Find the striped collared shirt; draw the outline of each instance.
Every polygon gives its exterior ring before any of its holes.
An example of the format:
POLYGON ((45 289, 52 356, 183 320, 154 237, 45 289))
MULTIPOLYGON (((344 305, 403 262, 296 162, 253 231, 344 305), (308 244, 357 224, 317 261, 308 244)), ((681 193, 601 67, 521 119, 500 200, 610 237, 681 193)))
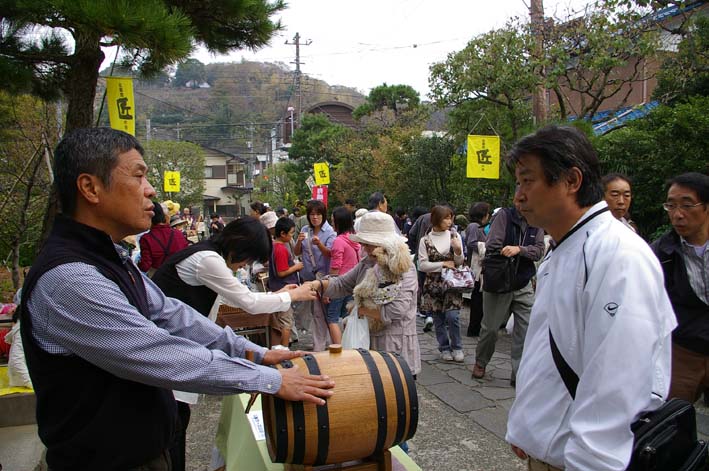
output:
POLYGON ((683 238, 681 238, 682 248, 682 255, 686 268, 691 287, 695 293, 705 304, 709 304, 709 242, 705 242, 702 255, 698 254, 695 246, 691 245, 683 238))
MULTIPOLYGON (((259 391, 269 394, 275 394, 281 387, 281 375, 274 369, 249 362, 243 358, 247 350, 255 351, 258 363, 266 350, 235 334, 230 328, 223 329, 187 305, 175 299, 166 297, 150 279, 143 275, 148 300, 149 314, 145 317, 129 302, 117 284, 103 276, 96 267, 85 263, 75 262, 57 266, 43 274, 37 282, 27 303, 32 316, 32 334, 39 347, 49 353, 57 355, 75 355, 119 377, 163 388, 210 394, 232 394, 244 391, 259 391)), ((124 263, 133 263, 124 248, 115 246, 124 263)))

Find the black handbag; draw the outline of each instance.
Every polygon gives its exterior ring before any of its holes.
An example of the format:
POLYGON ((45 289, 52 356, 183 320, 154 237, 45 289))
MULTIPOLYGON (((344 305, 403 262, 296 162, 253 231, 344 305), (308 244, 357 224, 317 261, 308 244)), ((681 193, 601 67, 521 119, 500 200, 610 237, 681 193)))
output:
MULTIPOLYGON (((633 450, 627 471, 685 471, 706 470, 708 456, 706 443, 697 440, 696 415, 693 404, 673 397, 656 410, 644 413, 630 426, 634 436, 633 450)), ((550 344, 555 365, 571 397, 575 399, 576 391, 579 380, 578 376, 564 359, 555 342, 551 330, 549 330, 550 344)))
POLYGON ((505 293, 513 291, 516 279, 517 269, 519 262, 519 257, 507 257, 497 253, 486 253, 482 263, 482 273, 483 277, 482 286, 483 291, 491 293, 505 293))

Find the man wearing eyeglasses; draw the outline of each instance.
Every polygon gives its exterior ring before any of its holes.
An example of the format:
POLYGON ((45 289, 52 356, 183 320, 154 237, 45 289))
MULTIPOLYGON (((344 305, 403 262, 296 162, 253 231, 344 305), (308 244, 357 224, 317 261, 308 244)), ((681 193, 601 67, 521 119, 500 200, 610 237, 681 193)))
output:
POLYGON ((709 387, 709 176, 696 173, 686 173, 669 180, 667 198, 662 207, 667 211, 673 228, 653 243, 652 248, 660 261, 664 272, 665 285, 679 324, 672 335, 672 367, 671 384, 669 396, 681 398, 694 403, 703 389, 709 387))

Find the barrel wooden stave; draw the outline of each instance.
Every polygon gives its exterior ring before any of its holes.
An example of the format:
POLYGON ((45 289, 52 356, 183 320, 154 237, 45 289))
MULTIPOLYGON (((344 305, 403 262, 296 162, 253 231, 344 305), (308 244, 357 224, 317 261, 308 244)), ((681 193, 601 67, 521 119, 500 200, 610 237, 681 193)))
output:
MULTIPOLYGON (((266 424, 268 449, 272 459, 276 460, 278 450, 284 454, 283 446, 287 447, 285 462, 304 464, 325 464, 338 463, 371 456, 375 452, 379 427, 374 382, 362 354, 356 350, 346 350, 341 353, 320 352, 313 355, 320 373, 330 376, 335 382, 335 394, 327 399, 328 445, 324 460, 317 463, 319 439, 317 406, 309 403, 295 403, 284 401, 287 444, 279 442, 276 431, 276 402, 281 399, 264 397, 264 417, 266 424), (294 449, 295 435, 294 412, 301 406, 304 418, 305 450, 298 451, 294 449)), ((408 367, 403 360, 388 353, 368 352, 379 374, 385 401, 386 419, 386 435, 383 448, 389 448, 408 438, 416 424, 412 422, 412 407, 417 407, 418 397, 410 398, 407 383, 407 377, 415 391, 411 375, 405 375, 403 369, 408 367), (389 367, 383 356, 390 358, 389 362, 400 379, 401 387, 399 395, 405 403, 397 408, 395 388, 389 367), (396 441, 398 419, 405 422, 400 427, 400 440, 396 441)), ((292 365, 298 365, 301 371, 308 371, 308 365, 303 358, 292 359, 292 365)))

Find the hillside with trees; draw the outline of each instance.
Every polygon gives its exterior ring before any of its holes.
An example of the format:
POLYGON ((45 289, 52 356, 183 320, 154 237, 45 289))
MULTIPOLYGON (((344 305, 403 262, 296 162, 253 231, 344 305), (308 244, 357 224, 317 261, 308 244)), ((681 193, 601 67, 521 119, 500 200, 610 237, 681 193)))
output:
MULTIPOLYGON (((134 85, 137 115, 136 136, 143 141, 146 137, 146 121, 150 118, 152 139, 187 140, 203 145, 234 153, 265 153, 272 129, 288 115, 288 107, 297 105, 294 74, 286 64, 251 62, 203 64, 195 59, 187 59, 171 71, 166 71, 150 80, 137 78, 134 85)), ((323 81, 303 75, 301 79, 303 109, 323 101, 338 101, 357 107, 365 102, 365 97, 355 89, 341 86, 332 86, 323 81)), ((130 71, 115 67, 112 76, 130 75, 130 71)), ((101 114, 101 123, 109 124, 106 112, 101 114)), ((103 93, 102 87, 97 94, 97 110, 103 93)), ((110 67, 100 73, 107 77, 110 73, 110 67)))

